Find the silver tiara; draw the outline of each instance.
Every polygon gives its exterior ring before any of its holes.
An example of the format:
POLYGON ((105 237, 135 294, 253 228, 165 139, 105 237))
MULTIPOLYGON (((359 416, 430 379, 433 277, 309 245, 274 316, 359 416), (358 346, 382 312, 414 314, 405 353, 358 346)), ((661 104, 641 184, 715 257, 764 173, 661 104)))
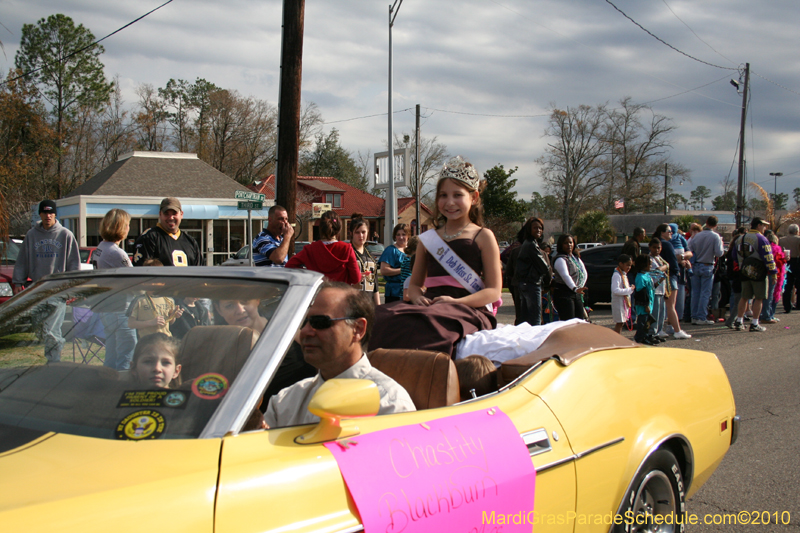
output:
POLYGON ((448 178, 457 180, 466 184, 470 190, 478 190, 480 181, 480 177, 472 163, 466 162, 461 156, 457 156, 450 159, 443 167, 440 174, 441 178, 448 178))

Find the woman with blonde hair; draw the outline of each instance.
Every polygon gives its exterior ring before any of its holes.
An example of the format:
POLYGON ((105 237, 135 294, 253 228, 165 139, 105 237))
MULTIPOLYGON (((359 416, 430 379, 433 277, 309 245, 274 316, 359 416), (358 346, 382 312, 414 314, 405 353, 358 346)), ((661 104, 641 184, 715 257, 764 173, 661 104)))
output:
MULTIPOLYGON (((121 242, 127 237, 130 225, 130 215, 124 210, 115 208, 106 213, 100 224, 100 234, 103 240, 97 247, 92 256, 94 269, 101 269, 127 267, 133 267, 127 254, 120 246, 121 242)), ((129 370, 136 343, 136 331, 128 327, 128 321, 124 307, 117 312, 101 313, 101 321, 104 327, 105 337, 105 356, 104 365, 119 371, 129 370)))

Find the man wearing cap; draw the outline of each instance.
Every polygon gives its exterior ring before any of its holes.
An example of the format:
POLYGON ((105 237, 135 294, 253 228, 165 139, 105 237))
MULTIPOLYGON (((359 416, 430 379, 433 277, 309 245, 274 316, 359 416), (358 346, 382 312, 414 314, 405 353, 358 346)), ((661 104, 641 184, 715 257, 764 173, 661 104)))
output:
MULTIPOLYGON (((18 293, 23 290, 25 284, 29 278, 34 282, 50 274, 80 269, 79 245, 73 234, 58 222, 56 204, 53 200, 44 200, 39 205, 38 213, 41 221, 29 230, 21 246, 12 277, 13 293, 18 293)), ((33 317, 37 333, 45 344, 45 356, 48 362, 60 362, 61 352, 65 341, 60 332, 66 310, 65 301, 52 298, 34 310, 33 317)))
POLYGON ((738 245, 736 251, 736 269, 741 273, 743 269, 745 259, 754 256, 763 262, 767 275, 762 280, 753 280, 742 276, 742 287, 741 298, 739 302, 737 316, 733 324, 735 330, 739 331, 743 329, 743 318, 749 299, 753 299, 752 309, 753 317, 748 331, 755 332, 762 332, 767 329, 758 324, 763 302, 769 295, 768 289, 769 285, 768 276, 774 279, 777 275, 777 269, 773 256, 770 242, 764 237, 763 233, 769 223, 758 217, 752 218, 750 231, 737 241, 738 245))
POLYGON ((183 214, 181 203, 177 198, 169 197, 162 200, 159 212, 159 221, 156 227, 148 229, 136 240, 133 262, 133 266, 142 266, 146 260, 153 258, 159 259, 164 266, 200 266, 202 258, 200 249, 194 238, 179 229, 183 214))

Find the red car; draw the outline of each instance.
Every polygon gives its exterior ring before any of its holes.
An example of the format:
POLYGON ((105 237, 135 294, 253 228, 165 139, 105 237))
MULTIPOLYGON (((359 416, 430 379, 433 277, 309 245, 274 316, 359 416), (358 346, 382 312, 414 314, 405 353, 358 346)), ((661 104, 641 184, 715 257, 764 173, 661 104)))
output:
POLYGON ((19 244, 10 240, 6 243, 0 242, 0 251, 3 251, 0 255, 0 305, 13 296, 13 293, 11 284, 13 273, 15 263, 20 250, 19 244))

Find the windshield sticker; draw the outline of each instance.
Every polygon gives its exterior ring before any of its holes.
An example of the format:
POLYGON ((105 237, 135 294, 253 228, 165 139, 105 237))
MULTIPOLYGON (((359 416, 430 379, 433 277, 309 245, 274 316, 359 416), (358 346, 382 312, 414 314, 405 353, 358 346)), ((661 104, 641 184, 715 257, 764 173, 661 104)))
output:
POLYGON ((153 410, 142 410, 130 414, 123 419, 117 426, 115 433, 116 438, 122 440, 133 440, 156 439, 162 435, 166 427, 166 422, 162 414, 153 410))
POLYGON ((146 390, 124 391, 120 400, 117 405, 117 408, 140 408, 155 407, 178 408, 182 409, 186 407, 187 393, 183 391, 162 390, 146 390))
POLYGON ((497 407, 487 411, 472 412, 417 424, 378 431, 345 440, 326 443, 326 447, 334 456, 361 517, 365 531, 423 532, 438 531, 501 531, 505 533, 531 531, 531 523, 524 520, 533 516, 536 473, 527 448, 510 418, 497 407))
POLYGON ((196 378, 192 384, 192 392, 199 398, 207 400, 214 400, 223 397, 228 389, 228 380, 220 374, 212 373, 207 373, 196 378))

